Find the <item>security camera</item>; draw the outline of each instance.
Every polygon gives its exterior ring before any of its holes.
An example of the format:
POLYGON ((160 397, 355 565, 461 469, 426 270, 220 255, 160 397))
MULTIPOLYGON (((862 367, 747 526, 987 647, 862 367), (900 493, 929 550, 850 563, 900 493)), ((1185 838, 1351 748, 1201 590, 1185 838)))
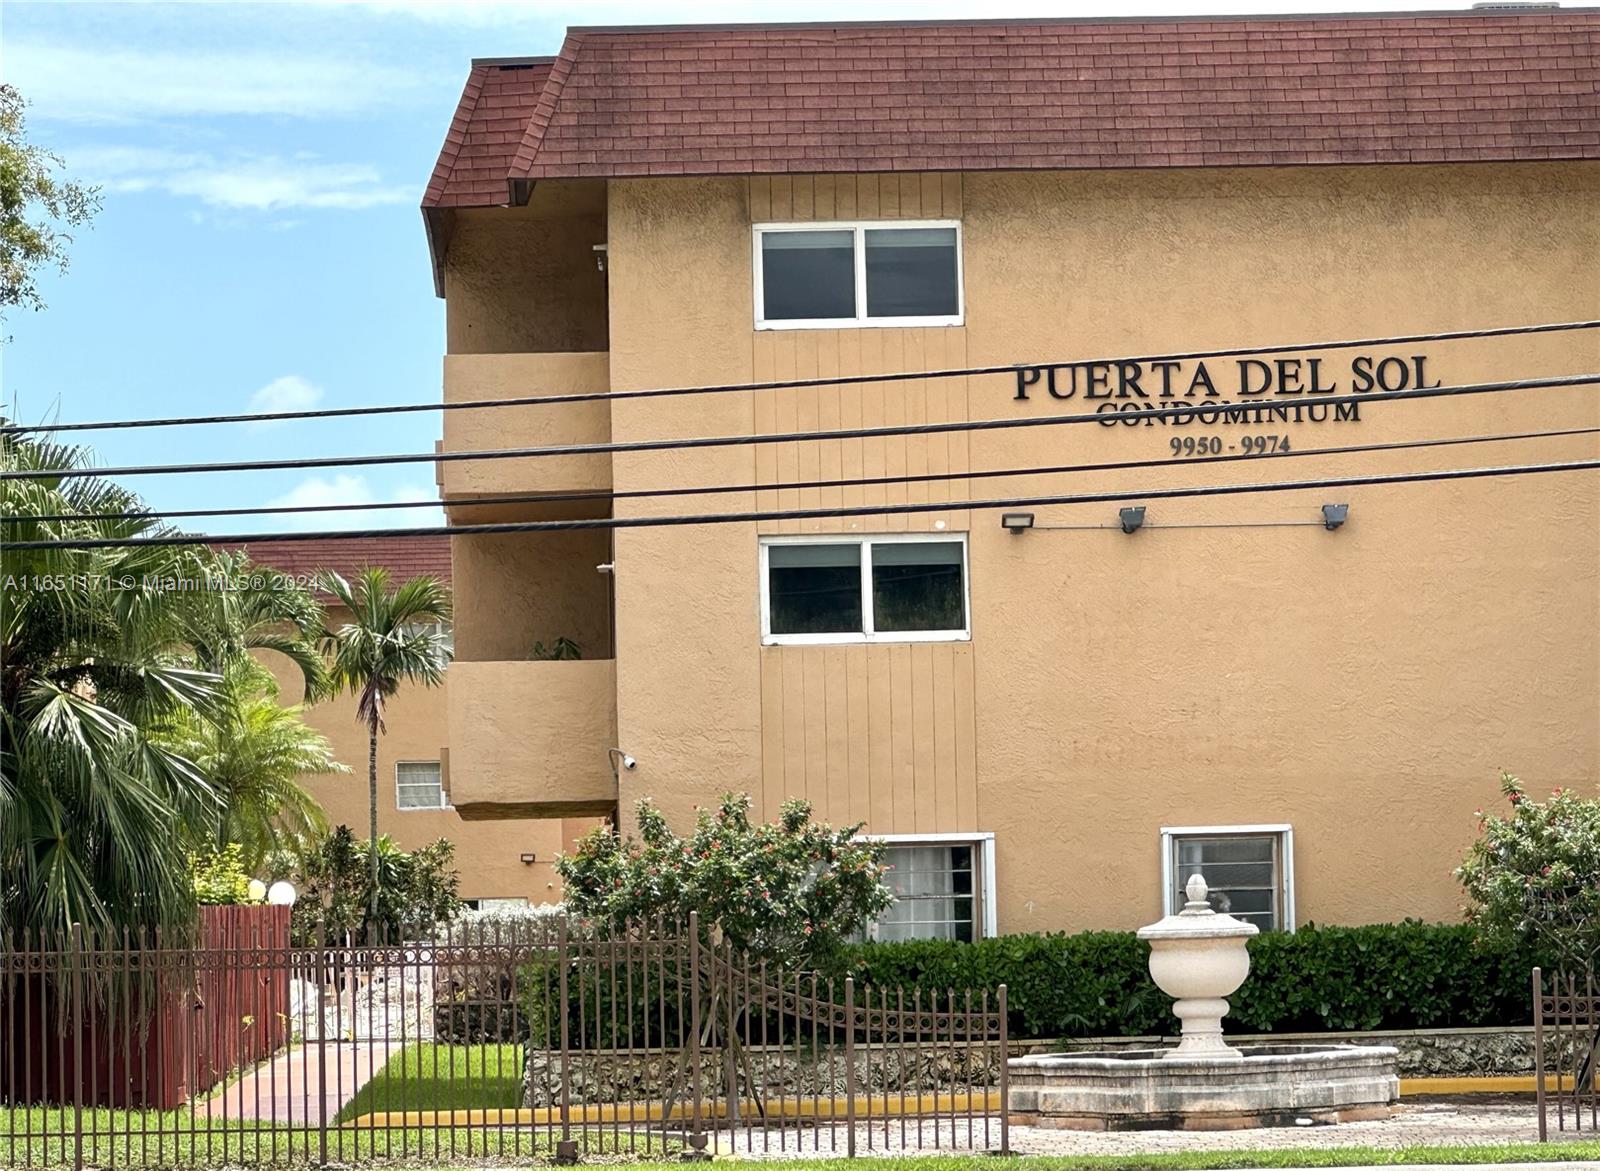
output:
POLYGON ((632 756, 628 754, 623 754, 621 758, 621 763, 623 768, 630 771, 635 770, 637 766, 637 760, 632 756))

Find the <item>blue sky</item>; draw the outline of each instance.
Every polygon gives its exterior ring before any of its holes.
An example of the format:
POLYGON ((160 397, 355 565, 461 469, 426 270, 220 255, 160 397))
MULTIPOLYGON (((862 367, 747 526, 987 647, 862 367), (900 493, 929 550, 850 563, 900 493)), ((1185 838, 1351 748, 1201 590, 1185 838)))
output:
MULTIPOLYGON (((63 156, 72 175, 103 186, 104 209, 73 245, 70 271, 41 281, 47 310, 12 315, 0 376, 0 398, 25 422, 58 414, 63 421, 437 400, 443 339, 442 304, 433 297, 418 204, 471 57, 554 53, 566 25, 746 20, 869 19, 1412 8, 1407 0, 1354 3, 1151 0, 1147 2, 875 3, 814 0, 804 4, 356 2, 210 3, 6 3, 0 9, 4 77, 29 99, 30 138, 63 156)), ((430 450, 439 430, 438 414, 386 418, 95 433, 87 437, 107 465, 430 450)), ((409 467, 142 478, 127 481, 159 509, 431 498, 431 468, 409 467)), ((432 509, 185 523, 214 532, 434 523, 432 509)))

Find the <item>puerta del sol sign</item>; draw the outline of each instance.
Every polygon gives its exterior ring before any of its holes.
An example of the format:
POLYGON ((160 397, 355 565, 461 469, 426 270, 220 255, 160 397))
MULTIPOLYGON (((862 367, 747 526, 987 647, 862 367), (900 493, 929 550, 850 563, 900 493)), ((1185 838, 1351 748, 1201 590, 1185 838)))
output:
POLYGON ((1317 402, 1318 397, 1357 395, 1438 387, 1442 382, 1429 376, 1427 355, 1360 355, 1345 362, 1319 357, 1301 358, 1091 362, 1017 368, 1015 401, 1076 401, 1101 416, 1103 425, 1157 425, 1282 424, 1312 422, 1360 422, 1360 402, 1317 402), (1191 414, 1149 414, 1185 406, 1198 408, 1191 414))

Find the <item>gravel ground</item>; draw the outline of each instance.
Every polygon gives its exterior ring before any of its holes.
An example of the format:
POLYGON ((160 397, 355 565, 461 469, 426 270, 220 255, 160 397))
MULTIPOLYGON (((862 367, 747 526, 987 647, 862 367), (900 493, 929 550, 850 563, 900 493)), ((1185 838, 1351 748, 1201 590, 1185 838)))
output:
MULTIPOLYGON (((1203 1132, 1187 1131, 1090 1132, 1021 1127, 1011 1128, 1011 1149, 1024 1154, 1096 1155, 1189 1151, 1351 1147, 1401 1148, 1414 1146, 1491 1145, 1537 1141, 1537 1118, 1533 1102, 1408 1101, 1390 1119, 1320 1126, 1203 1132)), ((792 1129, 716 1135, 716 1152, 757 1158, 842 1154, 847 1143, 844 1128, 792 1129)), ((965 1119, 953 1129, 947 1121, 940 1125, 935 1149, 935 1126, 930 1122, 923 1123, 921 1150, 964 1151, 998 1145, 998 1121, 990 1119, 990 1141, 985 1143, 981 1117, 975 1125, 970 1145, 965 1119)), ((857 1128, 858 1153, 896 1153, 917 1148, 915 1120, 908 1122, 906 1143, 902 1145, 899 1120, 892 1120, 886 1142, 882 1125, 875 1127, 869 1141, 865 1128, 857 1128)), ((1556 1137, 1594 1138, 1587 1126, 1581 1133, 1556 1137)))

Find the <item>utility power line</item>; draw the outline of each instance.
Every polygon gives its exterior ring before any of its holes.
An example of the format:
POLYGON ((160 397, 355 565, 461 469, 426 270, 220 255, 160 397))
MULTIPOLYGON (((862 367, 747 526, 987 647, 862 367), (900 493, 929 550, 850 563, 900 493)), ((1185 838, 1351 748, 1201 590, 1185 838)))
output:
POLYGON ((1600 469, 1600 458, 1565 462, 1470 468, 1291 481, 1072 494, 1023 496, 1013 498, 679 515, 508 522, 372 530, 164 536, 3 542, 4 549, 91 549, 325 540, 370 537, 422 537, 670 527, 932 513, 936 512, 1009 510, 1031 507, 1224 496, 1280 492, 1559 473, 1600 469))
POLYGON ((0 434, 49 433, 355 417, 677 397, 969 377, 1096 365, 1142 364, 1319 351, 1579 331, 1600 328, 1600 319, 1353 339, 1188 351, 1175 353, 897 372, 616 391, 582 392, 455 402, 434 402, 251 413, 0 426, 0 434))
POLYGON ((1103 426, 1212 415, 1218 419, 1254 412, 1413 400, 1600 384, 1600 374, 1581 374, 1400 391, 1317 396, 1291 404, 1239 400, 1138 410, 1129 413, 1052 415, 911 424, 837 430, 709 436, 474 451, 459 451, 162 465, 139 465, 0 472, 0 481, 189 474, 452 462, 735 447, 786 443, 990 431, 1032 427, 1097 424, 1103 426))
POLYGON ((454 500, 427 499, 340 504, 280 505, 210 509, 144 510, 134 513, 72 513, 0 516, 0 525, 111 521, 138 518, 174 520, 181 518, 335 513, 412 508, 467 507, 625 499, 644 499, 915 484, 1085 472, 1099 472, 1423 449, 1600 434, 1600 426, 1512 433, 1487 434, 1265 452, 1257 454, 1241 453, 932 473, 682 487, 495 495, 454 500))

